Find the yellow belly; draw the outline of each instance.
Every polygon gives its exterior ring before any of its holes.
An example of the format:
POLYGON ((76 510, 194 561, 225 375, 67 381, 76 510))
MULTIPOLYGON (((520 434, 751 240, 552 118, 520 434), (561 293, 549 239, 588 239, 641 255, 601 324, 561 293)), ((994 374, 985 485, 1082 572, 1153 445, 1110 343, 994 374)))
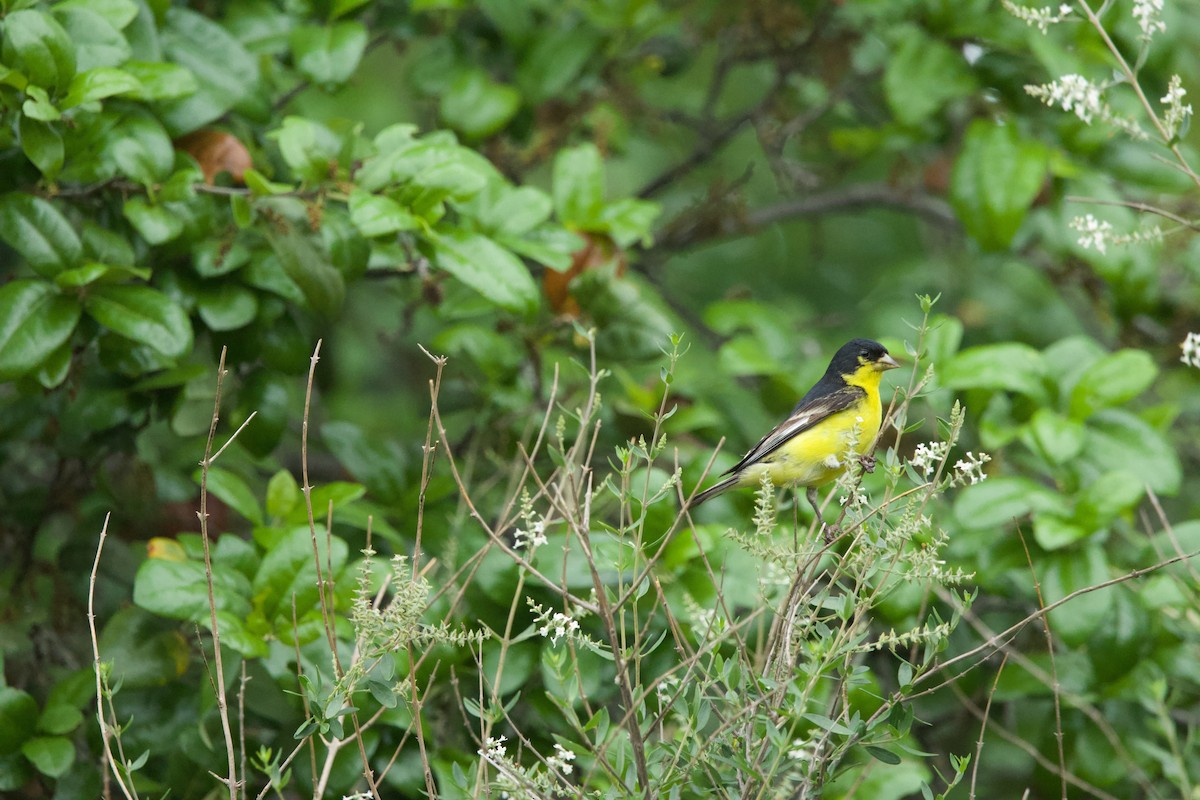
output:
POLYGON ((850 409, 833 415, 816 426, 796 436, 761 461, 748 466, 742 474, 741 485, 759 485, 763 472, 767 473, 772 483, 778 486, 795 485, 814 487, 823 485, 835 479, 845 470, 847 459, 864 455, 871 447, 881 422, 881 410, 878 403, 861 403, 865 408, 850 409))

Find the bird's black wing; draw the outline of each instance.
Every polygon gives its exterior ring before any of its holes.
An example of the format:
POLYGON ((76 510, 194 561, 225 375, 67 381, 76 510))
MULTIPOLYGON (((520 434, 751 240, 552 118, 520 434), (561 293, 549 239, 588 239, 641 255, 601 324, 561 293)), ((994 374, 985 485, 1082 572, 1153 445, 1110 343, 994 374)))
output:
POLYGON ((789 417, 765 436, 734 466, 723 474, 729 474, 738 472, 770 455, 791 439, 834 414, 846 410, 861 400, 866 394, 865 390, 857 386, 843 385, 842 387, 815 397, 806 397, 807 401, 797 406, 789 417))

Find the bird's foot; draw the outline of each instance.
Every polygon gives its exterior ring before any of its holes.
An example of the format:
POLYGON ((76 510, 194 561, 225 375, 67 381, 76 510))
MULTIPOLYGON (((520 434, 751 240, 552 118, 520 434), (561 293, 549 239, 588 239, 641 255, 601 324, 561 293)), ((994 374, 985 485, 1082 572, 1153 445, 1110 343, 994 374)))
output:
POLYGON ((842 534, 841 527, 835 524, 822 523, 822 527, 824 542, 827 546, 831 544, 842 534))
POLYGON ((877 461, 876 457, 872 454, 861 456, 859 460, 863 471, 867 473, 873 473, 876 467, 877 461))

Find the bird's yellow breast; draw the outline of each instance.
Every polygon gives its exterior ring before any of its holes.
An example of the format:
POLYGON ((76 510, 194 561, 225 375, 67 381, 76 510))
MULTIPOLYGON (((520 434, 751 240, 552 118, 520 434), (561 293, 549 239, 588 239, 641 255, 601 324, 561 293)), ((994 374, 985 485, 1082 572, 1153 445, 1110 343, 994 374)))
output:
POLYGON ((774 485, 821 486, 833 480, 845 470, 847 459, 867 454, 881 426, 882 413, 879 389, 881 373, 872 367, 864 367, 844 377, 847 383, 864 389, 866 395, 850 408, 832 415, 791 439, 761 461, 747 467, 739 483, 743 485, 758 484, 765 471, 774 485))

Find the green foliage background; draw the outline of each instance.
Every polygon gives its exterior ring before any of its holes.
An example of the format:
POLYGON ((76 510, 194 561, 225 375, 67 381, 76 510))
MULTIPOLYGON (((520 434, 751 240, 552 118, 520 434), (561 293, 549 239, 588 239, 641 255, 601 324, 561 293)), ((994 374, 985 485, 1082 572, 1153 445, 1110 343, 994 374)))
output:
MULTIPOLYGON (((925 421, 892 460, 907 459, 957 397, 969 415, 960 449, 991 453, 988 480, 956 491, 936 507, 950 565, 974 573, 975 617, 945 644, 952 656, 1065 595, 1200 547, 1200 371, 1179 364, 1179 342, 1200 326, 1197 239, 1184 230, 1150 245, 1085 249, 1067 223, 1089 212, 1131 232, 1156 221, 1128 207, 1075 200, 1146 202, 1189 218, 1198 189, 1160 141, 1139 141, 1038 102, 1023 87, 1072 73, 1107 80, 1114 64, 1082 12, 1045 35, 985 0, 853 2, 669 0, 307 0, 171 3, 161 0, 15 0, 2 4, 0 66, 0 649, 0 789, 72 797, 99 792, 101 749, 86 611, 96 538, 112 513, 94 592, 102 658, 112 663, 125 752, 150 796, 205 797, 224 765, 216 707, 193 623, 210 624, 195 512, 220 350, 228 348, 219 442, 256 414, 208 477, 227 679, 245 662, 247 744, 288 752, 306 718, 290 656, 295 638, 318 660, 321 619, 299 464, 305 378, 317 340, 322 340, 308 441, 316 516, 335 515, 326 562, 347 605, 369 523, 377 551, 411 555, 422 503, 422 547, 450 573, 486 544, 442 461, 421 489, 434 364, 417 346, 448 356, 438 405, 482 516, 494 520, 552 393, 568 409, 586 394, 589 328, 604 381, 597 468, 615 447, 652 431, 670 333, 684 333, 665 430, 690 495, 720 437, 719 472, 783 416, 846 338, 871 335, 902 354, 922 316, 915 294, 940 295, 926 352, 935 380, 910 422, 925 421), (216 130, 253 165, 240 180, 203 173, 224 163, 190 153, 183 136, 216 130), (549 299, 544 282, 576 264, 569 301, 549 299)), ((977 783, 981 797, 1059 792, 1057 729, 1073 796, 1190 796, 1200 765, 1194 709, 1200 689, 1195 567, 1185 564, 1074 599, 1049 615, 1056 662, 1036 626, 1016 637, 1003 673, 996 656, 945 690, 920 699, 903 763, 850 759, 825 796, 904 797, 974 748, 983 703, 992 701, 977 783)), ((1153 102, 1174 73, 1197 85, 1195 3, 1168 4, 1165 29, 1147 47, 1127 3, 1113 2, 1103 20, 1153 102)), ((427 736, 440 793, 457 797, 454 770, 479 760, 450 681, 482 667, 445 643, 421 672, 432 685, 427 736)), ((695 592, 697 541, 726 557, 725 527, 750 525, 750 492, 725 496, 695 514, 697 532, 658 569, 695 592)), ((468 628, 500 630, 518 577, 495 551, 481 561, 452 616, 468 628)), ((557 709, 533 697, 553 682, 535 640, 514 655, 505 680, 526 690, 522 721, 558 735, 557 709)), ((373 756, 386 761, 413 720, 401 703, 369 737, 373 756)), ((415 795, 427 786, 411 742, 387 777, 387 791, 415 795)), ((913 594, 881 611, 879 630, 912 624, 930 598, 913 594)), ((361 764, 349 747, 338 757, 328 796, 360 789, 361 764)), ((1128 85, 1105 95, 1117 114, 1142 114, 1128 85)), ((648 529, 667 530, 675 512, 669 502, 646 511, 648 529)), ((288 790, 310 795, 314 775, 300 758, 288 790)), ((879 665, 877 695, 896 689, 895 667, 879 665)), ((1186 129, 1178 152, 1197 164, 1186 129)))

